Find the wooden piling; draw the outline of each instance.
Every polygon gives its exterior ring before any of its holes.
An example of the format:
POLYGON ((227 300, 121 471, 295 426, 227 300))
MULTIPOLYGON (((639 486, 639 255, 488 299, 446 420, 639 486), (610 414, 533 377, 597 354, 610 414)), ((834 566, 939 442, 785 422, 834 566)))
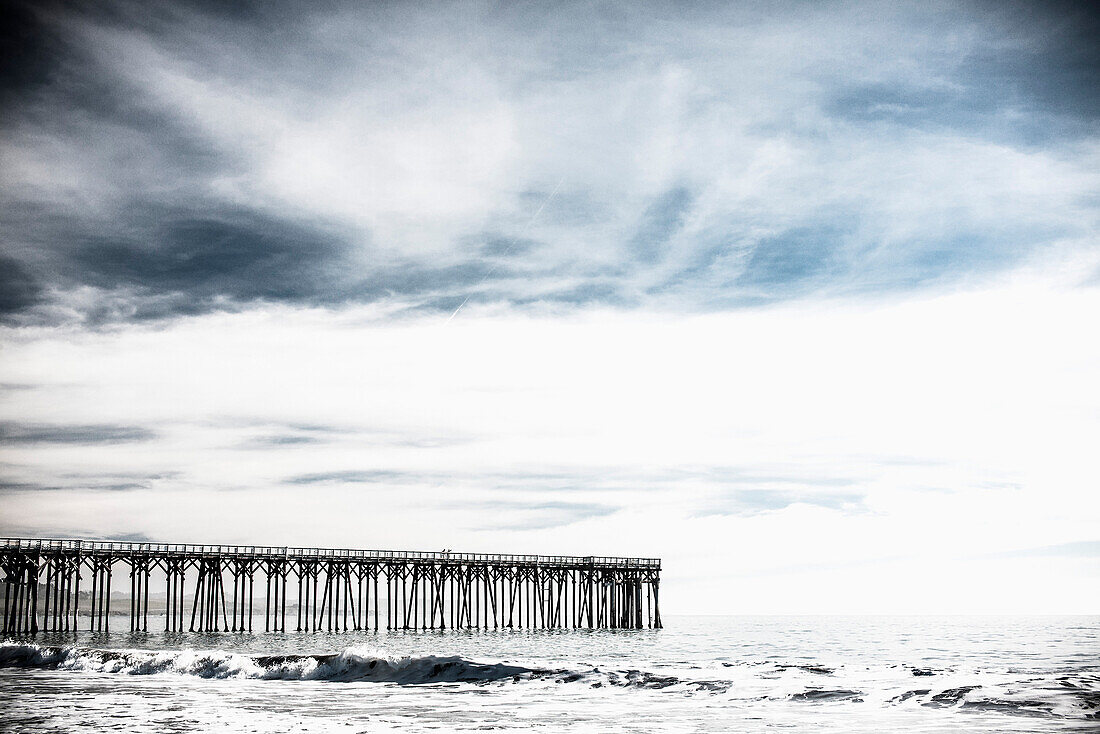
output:
POLYGON ((34 634, 40 629, 55 632, 79 629, 81 570, 91 571, 91 592, 88 596, 88 630, 109 632, 113 567, 120 564, 130 577, 129 616, 130 632, 148 632, 151 572, 155 567, 165 573, 165 632, 185 630, 185 575, 191 567, 197 572, 188 630, 199 632, 252 632, 255 574, 265 574, 264 631, 285 632, 291 575, 296 586, 294 631, 358 631, 383 628, 390 630, 583 628, 661 629, 659 598, 660 560, 642 559, 364 551, 244 546, 200 546, 61 540, 0 539, 0 568, 4 577, 2 629, 5 634, 34 634), (225 573, 232 574, 231 599, 227 598, 225 573))

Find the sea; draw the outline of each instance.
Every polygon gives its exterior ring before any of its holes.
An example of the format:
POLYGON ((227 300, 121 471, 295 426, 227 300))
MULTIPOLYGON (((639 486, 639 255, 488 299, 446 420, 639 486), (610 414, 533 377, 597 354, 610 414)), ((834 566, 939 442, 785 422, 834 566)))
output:
MULTIPOLYGON (((1100 732, 1100 616, 942 617, 668 616, 662 630, 498 630, 323 633, 71 633, 7 639, 0 646, 0 729, 17 732, 391 732, 506 731, 579 732, 1100 732)), ((111 621, 116 629, 129 625, 125 616, 111 621)))

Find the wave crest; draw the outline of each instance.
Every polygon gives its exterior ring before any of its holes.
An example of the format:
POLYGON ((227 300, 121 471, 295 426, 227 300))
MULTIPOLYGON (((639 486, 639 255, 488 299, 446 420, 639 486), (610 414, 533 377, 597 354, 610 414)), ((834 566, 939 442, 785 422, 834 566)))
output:
POLYGON ((374 656, 352 649, 329 655, 299 655, 251 656, 219 651, 121 651, 42 646, 33 644, 5 643, 0 646, 0 667, 19 667, 136 675, 173 674, 213 679, 237 678, 241 679, 363 681, 417 684, 452 682, 487 682, 527 677, 550 672, 502 663, 478 663, 458 657, 423 656, 394 659, 374 656))

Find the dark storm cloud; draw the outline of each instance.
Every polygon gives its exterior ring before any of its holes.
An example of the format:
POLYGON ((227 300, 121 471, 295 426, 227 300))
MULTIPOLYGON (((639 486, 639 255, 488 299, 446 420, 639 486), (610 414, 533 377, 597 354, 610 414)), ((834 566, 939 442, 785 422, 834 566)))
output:
POLYGON ((95 445, 100 444, 117 444, 152 440, 158 435, 150 429, 139 426, 112 424, 65 425, 12 422, 11 421, 0 422, 0 444, 12 445, 61 444, 95 445))
MULTIPOLYGON (((34 191, 5 180, 4 235, 0 257, 0 317, 26 314, 45 302, 65 302, 65 294, 91 287, 100 297, 76 306, 87 322, 152 319, 200 313, 258 301, 324 304, 375 300, 396 295, 416 297, 473 283, 484 276, 486 268, 478 263, 352 263, 348 252, 370 238, 310 217, 275 213, 248 203, 230 202, 209 192, 213 180, 242 173, 240 155, 204 135, 193 122, 149 96, 150 92, 97 61, 82 31, 107 28, 189 58, 189 63, 202 64, 201 54, 219 36, 238 37, 250 63, 261 64, 275 52, 257 42, 290 21, 285 7, 258 5, 230 12, 216 4, 140 5, 120 3, 76 10, 63 5, 10 7, 2 94, 13 101, 4 114, 5 136, 64 166, 72 161, 55 157, 70 150, 90 165, 76 186, 110 197, 105 206, 82 206, 48 190, 34 191), (206 30, 216 34, 205 40, 198 36, 206 30)), ((314 57, 296 82, 313 84, 314 57)), ((220 74, 229 71, 210 66, 198 73, 220 74)), ((57 311, 46 310, 36 320, 57 318, 57 311)))
POLYGON ((13 258, 0 255, 0 318, 5 314, 23 311, 40 302, 42 295, 42 289, 36 280, 20 262, 13 258))
POLYGON ((845 120, 892 122, 913 127, 944 127, 985 134, 1001 140, 1021 139, 1037 143, 1064 135, 1095 134, 1100 115, 1100 17, 1095 3, 1083 2, 1022 2, 962 4, 958 8, 993 31, 987 43, 977 45, 961 58, 959 66, 949 77, 933 77, 837 86, 829 110, 845 120), (1002 113, 1016 111, 1012 125, 1005 125, 1002 113))
POLYGON ((80 246, 75 254, 75 264, 92 285, 108 289, 124 287, 169 291, 189 290, 203 295, 234 294, 244 298, 299 298, 314 291, 312 265, 331 253, 328 243, 308 234, 251 218, 240 222, 186 218, 160 223, 152 236, 159 246, 151 248, 144 244, 144 238, 124 241, 114 238, 91 238, 80 246))
POLYGON ((0 99, 9 99, 10 95, 46 84, 53 65, 55 51, 49 29, 41 22, 30 6, 18 3, 10 3, 0 7, 0 95, 0 99))
POLYGON ((144 321, 272 302, 307 305, 384 302, 412 311, 452 311, 461 303, 645 306, 722 309, 820 293, 858 293, 909 289, 1009 268, 1054 242, 1090 237, 1096 197, 1083 176, 1041 199, 1014 200, 1001 163, 1006 151, 1048 156, 1073 175, 1077 146, 1100 135, 1098 14, 1086 4, 873 4, 874 12, 840 3, 667 9, 659 5, 608 5, 597 15, 568 5, 516 7, 443 4, 116 2, 8 4, 0 23, 0 321, 11 324, 144 321), (944 182, 940 170, 889 172, 917 143, 931 159, 985 171, 981 180, 944 182), (756 151, 782 151, 754 162, 756 151))
POLYGON ((1100 10, 1095 3, 1084 0, 1056 0, 1042 3, 1024 2, 989 4, 1005 24, 1011 37, 1037 39, 1022 52, 1014 54, 997 54, 994 49, 986 49, 970 57, 971 70, 976 80, 973 91, 982 87, 995 90, 1012 103, 1055 114, 1062 113, 1093 124, 1100 120, 1100 42, 1100 10))
POLYGON ((76 244, 67 263, 72 284, 90 285, 108 292, 134 293, 132 318, 157 317, 174 311, 193 313, 217 307, 219 301, 338 302, 349 297, 350 284, 334 271, 340 261, 342 244, 332 234, 257 214, 224 213, 220 216, 187 216, 183 211, 137 225, 124 236, 91 236, 76 244))

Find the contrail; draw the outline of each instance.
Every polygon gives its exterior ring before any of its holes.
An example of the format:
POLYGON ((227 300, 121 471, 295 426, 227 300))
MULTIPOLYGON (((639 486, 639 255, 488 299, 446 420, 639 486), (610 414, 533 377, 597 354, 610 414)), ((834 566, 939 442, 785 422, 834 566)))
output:
MULTIPOLYGON (((542 203, 525 225, 518 236, 511 239, 506 249, 501 255, 501 259, 508 254, 517 240, 525 235, 547 205, 554 197, 565 179, 563 175, 557 183, 549 195, 542 203)), ((449 323, 469 301, 472 295, 471 292, 460 304, 448 318, 445 323, 449 323)), ((485 283, 485 282, 497 268, 499 262, 493 265, 476 285, 475 290, 485 283)))

